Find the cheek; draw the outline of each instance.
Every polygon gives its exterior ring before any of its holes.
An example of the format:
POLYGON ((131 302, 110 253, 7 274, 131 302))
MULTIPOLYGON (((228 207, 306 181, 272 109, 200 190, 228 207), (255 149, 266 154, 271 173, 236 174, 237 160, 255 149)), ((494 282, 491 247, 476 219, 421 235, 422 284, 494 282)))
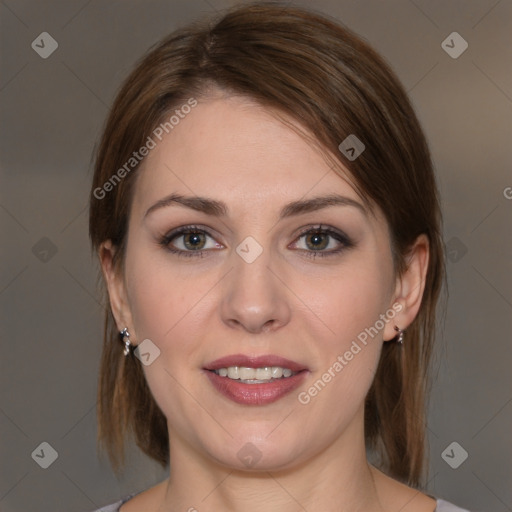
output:
MULTIPOLYGON (((377 262, 367 261, 361 261, 356 264, 346 267, 335 276, 331 276, 323 281, 313 280, 308 284, 307 304, 321 322, 316 322, 323 326, 321 339, 333 348, 340 350, 358 337, 361 333, 367 333, 369 328, 374 335, 373 329, 381 314, 385 313, 391 292, 391 272, 385 273, 386 263, 379 269, 377 262)), ((380 338, 382 335, 381 329, 378 329, 380 338)), ((363 334, 359 338, 365 338, 363 334)))
POLYGON ((381 351, 384 322, 381 315, 391 322, 393 318, 386 318, 392 282, 392 268, 390 262, 379 262, 369 258, 361 258, 335 276, 323 281, 323 286, 318 287, 318 281, 309 283, 307 289, 308 304, 322 322, 309 322, 309 331, 316 341, 316 364, 312 378, 299 401, 303 404, 309 403, 327 423, 335 430, 348 418, 352 416, 363 401, 370 386, 379 361, 381 351))
MULTIPOLYGON (((132 316, 138 342, 149 338, 158 348, 161 354, 149 365, 143 367, 147 382, 156 401, 167 417, 172 417, 175 424, 183 423, 184 430, 187 423, 181 418, 184 410, 193 409, 197 405, 189 396, 191 375, 196 378, 200 370, 197 364, 201 350, 201 342, 205 337, 205 326, 208 304, 208 296, 206 292, 213 287, 218 278, 209 274, 197 276, 176 270, 176 266, 153 255, 148 251, 132 252, 126 263, 127 275, 127 288, 132 316)), ((199 414, 199 410, 192 412, 199 414)))
MULTIPOLYGON (((215 283, 215 276, 199 277, 195 276, 192 270, 188 271, 181 266, 178 272, 175 265, 165 257, 152 251, 133 250, 127 262, 127 288, 132 316, 138 339, 149 338, 157 344, 161 350, 166 350, 171 343, 182 335, 187 333, 186 338, 195 339, 194 333, 189 329, 196 329, 200 324, 199 320, 207 302, 206 291, 215 283)), ((179 346, 187 346, 180 338, 179 346)))

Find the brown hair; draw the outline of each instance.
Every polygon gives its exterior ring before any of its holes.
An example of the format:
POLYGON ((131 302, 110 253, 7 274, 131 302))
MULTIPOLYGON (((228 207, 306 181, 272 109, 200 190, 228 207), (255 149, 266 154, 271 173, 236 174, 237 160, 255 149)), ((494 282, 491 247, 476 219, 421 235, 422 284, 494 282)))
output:
MULTIPOLYGON (((379 456, 381 470, 410 485, 418 486, 425 467, 425 411, 430 382, 430 364, 435 331, 436 305, 444 276, 444 263, 439 202, 433 169, 426 141, 405 91, 384 60, 359 37, 338 23, 312 11, 266 2, 232 8, 219 19, 196 22, 173 33, 151 49, 125 81, 114 102, 97 153, 90 202, 89 230, 93 248, 97 252, 102 242, 110 239, 117 249, 114 260, 115 269, 122 272, 129 211, 138 164, 106 194, 97 193, 146 141, 152 132, 172 110, 190 98, 204 98, 212 86, 227 93, 248 97, 299 122, 330 157, 348 168, 359 193, 372 205, 377 205, 385 215, 389 227, 397 273, 404 272, 407 250, 422 232, 429 237, 430 253, 425 289, 419 313, 408 329, 404 346, 385 342, 375 377, 365 401, 365 436, 368 449, 379 456), (337 147, 351 133, 365 144, 364 154, 350 162, 337 147)), ((107 309, 98 393, 98 441, 105 447, 116 470, 123 465, 125 435, 132 431, 138 446, 149 456, 166 466, 170 460, 166 419, 153 398, 136 357, 124 357, 112 311, 107 309)))

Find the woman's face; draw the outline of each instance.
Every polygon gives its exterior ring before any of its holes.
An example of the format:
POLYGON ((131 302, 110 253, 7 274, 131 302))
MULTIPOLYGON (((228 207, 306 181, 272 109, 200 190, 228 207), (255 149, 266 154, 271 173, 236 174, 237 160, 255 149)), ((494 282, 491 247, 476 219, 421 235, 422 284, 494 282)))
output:
POLYGON ((332 170, 317 150, 264 109, 242 98, 215 99, 200 103, 152 149, 137 180, 130 217, 124 277, 118 279, 119 307, 116 312, 119 327, 130 326, 132 340, 137 343, 147 340, 142 351, 151 364, 143 366, 152 393, 168 421, 172 456, 182 448, 200 458, 239 468, 284 469, 308 460, 336 443, 350 450, 363 447, 363 403, 377 367, 383 340, 394 338, 393 326, 401 324, 388 230, 381 212, 371 216, 349 182, 332 170), (325 196, 338 197, 338 201, 321 201, 325 196), (235 367, 262 368, 258 372, 235 367), (172 233, 185 226, 184 234, 172 233))

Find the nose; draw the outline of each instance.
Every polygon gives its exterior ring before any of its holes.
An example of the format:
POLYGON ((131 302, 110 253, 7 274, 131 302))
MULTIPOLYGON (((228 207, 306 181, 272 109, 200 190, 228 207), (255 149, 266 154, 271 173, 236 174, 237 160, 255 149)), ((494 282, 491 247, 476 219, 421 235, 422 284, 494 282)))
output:
POLYGON ((224 281, 223 295, 221 305, 221 314, 223 322, 230 327, 244 330, 251 333, 269 332, 281 328, 290 321, 291 311, 289 300, 289 291, 283 278, 279 276, 279 270, 276 263, 272 264, 270 251, 263 250, 262 254, 254 261, 249 263, 237 254, 233 253, 234 268, 229 273, 224 281))

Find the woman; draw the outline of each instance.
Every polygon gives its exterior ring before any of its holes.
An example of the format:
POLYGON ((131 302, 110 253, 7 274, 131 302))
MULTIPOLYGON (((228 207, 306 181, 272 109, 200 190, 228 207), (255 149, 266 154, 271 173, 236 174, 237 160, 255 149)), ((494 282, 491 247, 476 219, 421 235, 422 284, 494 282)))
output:
POLYGON ((403 88, 383 60, 354 33, 313 12, 261 2, 233 9, 214 23, 195 24, 170 35, 145 56, 125 82, 114 103, 98 151, 90 203, 90 234, 94 250, 98 253, 109 298, 99 389, 99 440, 106 447, 116 470, 123 466, 124 437, 132 431, 139 448, 170 470, 169 479, 135 496, 130 496, 102 510, 145 511, 292 510, 438 512, 463 510, 420 491, 425 465, 424 440, 425 405, 437 302, 444 276, 438 195, 427 144, 403 88))

